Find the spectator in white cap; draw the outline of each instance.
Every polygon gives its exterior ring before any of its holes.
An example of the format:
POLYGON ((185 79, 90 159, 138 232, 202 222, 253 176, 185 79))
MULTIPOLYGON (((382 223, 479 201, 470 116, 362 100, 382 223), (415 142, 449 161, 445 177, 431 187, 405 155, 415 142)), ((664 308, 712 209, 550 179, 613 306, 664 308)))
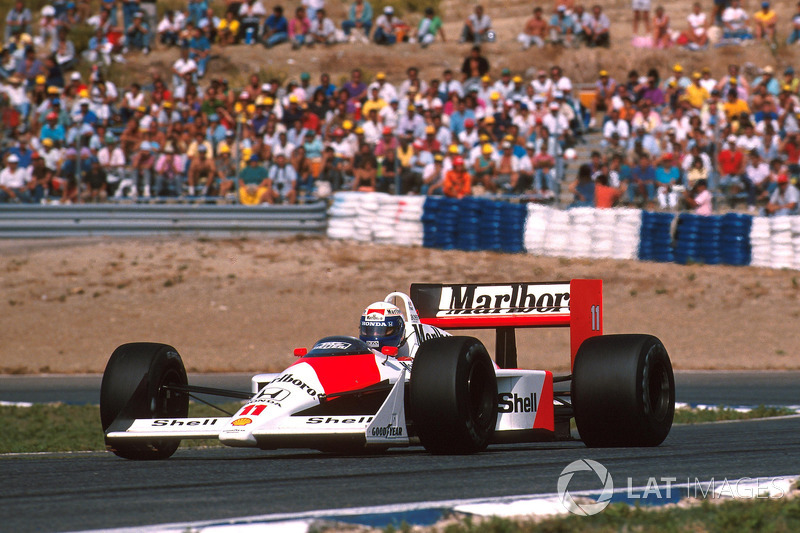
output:
POLYGON ((394 15, 394 8, 390 5, 384 7, 383 13, 375 20, 375 30, 373 35, 373 39, 377 44, 390 45, 397 43, 396 27, 399 20, 394 15))
POLYGON ((6 165, 0 173, 0 203, 4 203, 10 201, 27 202, 31 201, 29 186, 30 182, 30 173, 25 169, 19 167, 19 156, 12 154, 6 158, 6 165))

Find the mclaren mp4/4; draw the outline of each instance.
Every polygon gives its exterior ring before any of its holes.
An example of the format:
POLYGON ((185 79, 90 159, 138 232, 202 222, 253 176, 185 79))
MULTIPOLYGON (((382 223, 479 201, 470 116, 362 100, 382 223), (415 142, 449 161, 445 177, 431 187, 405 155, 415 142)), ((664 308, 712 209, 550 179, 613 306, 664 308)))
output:
POLYGON ((182 439, 218 439, 224 446, 264 448, 308 448, 337 453, 354 453, 417 445, 437 454, 477 453, 493 443, 571 440, 570 419, 574 418, 580 439, 589 447, 657 446, 666 438, 673 421, 675 394, 672 366, 662 342, 648 334, 603 335, 602 281, 577 279, 567 282, 486 284, 412 284, 409 295, 393 291, 384 301, 398 304, 366 310, 361 320, 381 320, 389 308, 403 319, 402 337, 396 345, 379 346, 351 336, 325 337, 308 349, 295 349, 296 362, 280 373, 254 375, 250 391, 233 391, 189 385, 182 359, 172 346, 152 343, 126 343, 115 350, 106 367, 101 388, 101 419, 108 450, 129 459, 160 459, 172 456, 182 439), (570 373, 557 376, 546 370, 517 369, 516 328, 568 327, 570 331, 570 373), (241 408, 223 417, 189 418, 189 398, 208 393, 243 400, 241 408), (474 337, 451 335, 450 330, 496 329, 495 360, 491 359, 483 343, 474 337))

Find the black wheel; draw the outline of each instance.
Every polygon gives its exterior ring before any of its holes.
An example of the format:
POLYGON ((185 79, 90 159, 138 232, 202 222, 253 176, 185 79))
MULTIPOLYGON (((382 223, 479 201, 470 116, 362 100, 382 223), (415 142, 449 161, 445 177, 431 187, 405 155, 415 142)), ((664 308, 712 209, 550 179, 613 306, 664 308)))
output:
POLYGON ((426 341, 420 347, 414 359, 410 378, 408 407, 413 426, 422 444, 429 452, 437 454, 466 454, 478 452, 486 448, 494 432, 497 418, 497 386, 494 368, 486 349, 480 341, 471 337, 442 337, 426 341))
MULTIPOLYGON (((171 346, 154 343, 130 343, 118 347, 112 355, 105 369, 101 386, 100 409, 102 427, 106 434, 117 418, 125 419, 156 418, 178 418, 188 416, 189 395, 164 390, 163 385, 185 385, 189 382, 179 353, 171 346)), ((120 457, 141 460, 164 459, 170 457, 180 444, 180 440, 172 439, 145 441, 131 441, 105 438, 107 448, 120 457)))
POLYGON ((674 377, 669 357, 661 341, 654 336, 629 334, 590 337, 581 344, 574 362, 571 393, 576 425, 581 438, 588 447, 614 447, 657 446, 662 443, 669 433, 674 416, 675 394, 674 377))

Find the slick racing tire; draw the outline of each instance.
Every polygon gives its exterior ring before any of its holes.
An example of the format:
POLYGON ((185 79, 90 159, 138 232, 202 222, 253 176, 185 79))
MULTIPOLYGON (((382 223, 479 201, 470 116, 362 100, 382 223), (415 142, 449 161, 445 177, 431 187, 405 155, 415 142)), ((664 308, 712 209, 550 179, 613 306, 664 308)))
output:
POLYGON ((673 372, 667 352, 660 340, 653 336, 628 334, 590 337, 582 343, 575 357, 572 377, 571 392, 576 426, 581 438, 588 447, 612 447, 659 446, 667 436, 673 421, 675 401, 675 389, 673 372))
MULTIPOLYGON (((178 352, 171 346, 153 343, 132 343, 119 346, 108 361, 101 384, 100 411, 103 430, 106 435, 116 419, 127 420, 157 418, 179 418, 188 416, 189 395, 163 390, 163 385, 187 385, 188 381, 184 365, 178 352)), ((138 460, 152 460, 169 458, 181 444, 179 439, 152 440, 148 441, 113 439, 105 437, 106 447, 120 457, 138 460)))
POLYGON ((411 372, 409 388, 409 414, 416 432, 423 446, 430 452, 436 454, 469 454, 484 450, 493 436, 497 417, 497 386, 495 372, 490 358, 483 344, 475 338, 454 336, 437 338, 426 341, 421 345, 415 357, 411 372))

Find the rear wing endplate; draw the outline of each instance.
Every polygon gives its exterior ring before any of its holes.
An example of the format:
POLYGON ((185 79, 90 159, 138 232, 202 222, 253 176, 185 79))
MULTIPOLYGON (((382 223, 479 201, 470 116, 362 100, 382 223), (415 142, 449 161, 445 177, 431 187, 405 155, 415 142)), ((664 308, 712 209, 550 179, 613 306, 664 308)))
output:
POLYGON ((501 368, 515 368, 517 364, 515 328, 554 327, 570 327, 571 368, 579 346, 587 338, 602 334, 602 280, 584 279, 575 279, 568 282, 552 282, 489 284, 411 284, 410 294, 422 323, 445 329, 495 329, 497 333, 496 348, 496 361, 501 368))

